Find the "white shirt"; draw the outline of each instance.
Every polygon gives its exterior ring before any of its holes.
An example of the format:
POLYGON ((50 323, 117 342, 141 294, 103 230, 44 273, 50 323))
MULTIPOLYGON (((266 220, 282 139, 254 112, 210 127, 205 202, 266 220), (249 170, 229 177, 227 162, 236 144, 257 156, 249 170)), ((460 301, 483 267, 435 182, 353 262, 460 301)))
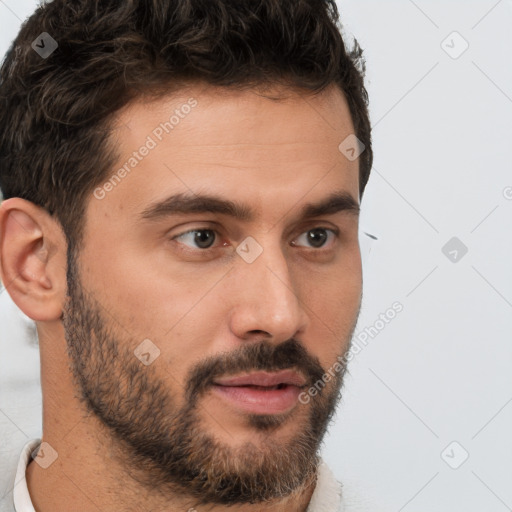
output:
MULTIPOLYGON (((28 489, 25 477, 27 466, 32 454, 40 445, 42 439, 36 438, 25 443, 18 461, 15 475, 14 482, 9 482, 9 488, 14 485, 14 489, 9 490, 4 496, 0 496, 0 512, 35 512, 28 489)), ((335 478, 330 469, 322 459, 318 469, 318 475, 315 489, 306 512, 344 512, 344 507, 342 497, 342 486, 335 478)), ((10 478, 9 475, 0 474, 0 479, 10 478)), ((2 474, 6 469, 1 463, 2 474)))

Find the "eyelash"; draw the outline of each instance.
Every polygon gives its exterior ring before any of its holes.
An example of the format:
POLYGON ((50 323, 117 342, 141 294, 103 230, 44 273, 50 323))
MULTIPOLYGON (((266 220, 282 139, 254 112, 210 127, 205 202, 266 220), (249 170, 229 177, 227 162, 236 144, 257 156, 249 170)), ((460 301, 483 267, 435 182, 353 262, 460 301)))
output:
MULTIPOLYGON (((340 234, 339 229, 332 228, 328 228, 323 226, 317 226, 302 232, 299 236, 304 234, 318 229, 330 232, 334 235, 334 240, 338 239, 340 234)), ((197 228, 195 229, 188 230, 175 236, 170 239, 173 241, 190 233, 193 233, 205 231, 210 231, 218 235, 220 234, 217 230, 209 228, 197 228)), ((186 249, 183 250, 187 251, 207 253, 218 248, 214 246, 205 248, 195 248, 195 249, 185 245, 186 249)), ((310 247, 310 249, 319 251, 324 250, 328 250, 322 246, 318 248, 310 247)), ((215 241, 217 241, 218 236, 216 236, 215 241)))

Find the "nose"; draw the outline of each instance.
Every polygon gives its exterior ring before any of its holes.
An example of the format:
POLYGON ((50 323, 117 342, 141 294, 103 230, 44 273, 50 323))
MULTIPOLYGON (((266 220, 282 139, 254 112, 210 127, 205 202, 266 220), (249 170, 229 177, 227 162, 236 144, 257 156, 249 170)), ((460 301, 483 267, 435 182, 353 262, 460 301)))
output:
POLYGON ((286 255, 278 243, 264 243, 260 242, 264 250, 251 264, 241 257, 237 259, 235 272, 231 274, 231 284, 233 293, 231 299, 230 329, 239 339, 248 340, 255 338, 261 339, 262 333, 274 342, 279 343, 296 337, 305 330, 308 324, 309 318, 301 293, 301 282, 303 278, 296 271, 290 270, 286 255))

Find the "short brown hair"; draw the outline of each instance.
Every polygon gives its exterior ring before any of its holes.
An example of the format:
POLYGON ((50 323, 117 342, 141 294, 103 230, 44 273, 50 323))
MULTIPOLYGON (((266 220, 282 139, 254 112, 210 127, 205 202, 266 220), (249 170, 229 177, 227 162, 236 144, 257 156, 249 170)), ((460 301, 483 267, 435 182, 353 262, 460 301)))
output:
POLYGON ((86 200, 92 190, 108 176, 117 157, 115 147, 109 144, 109 121, 118 110, 141 95, 162 95, 194 81, 235 88, 277 84, 318 92, 332 84, 338 84, 347 98, 356 135, 366 147, 360 158, 359 178, 361 198, 369 177, 373 158, 367 94, 363 81, 365 68, 362 51, 355 40, 351 51, 346 48, 342 37, 338 11, 334 0, 56 0, 40 7, 25 21, 7 53, 0 72, 0 185, 4 198, 21 197, 44 208, 60 222, 69 242, 77 243, 81 237, 86 200), (45 31, 59 44, 50 56, 42 58, 30 45, 45 31))

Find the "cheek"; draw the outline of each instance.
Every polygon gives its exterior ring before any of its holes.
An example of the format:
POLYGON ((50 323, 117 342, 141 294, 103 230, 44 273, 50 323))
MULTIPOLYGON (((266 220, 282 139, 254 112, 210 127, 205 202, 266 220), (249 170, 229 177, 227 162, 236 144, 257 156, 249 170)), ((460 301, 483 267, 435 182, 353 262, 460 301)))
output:
POLYGON ((133 336, 145 338, 166 338, 173 328, 185 318, 196 315, 202 306, 202 298, 211 286, 207 278, 200 279, 197 275, 186 275, 170 263, 156 262, 125 247, 122 243, 117 244, 109 243, 110 249, 94 257, 91 250, 83 256, 86 263, 84 275, 84 284, 116 322, 133 336), (117 247, 117 252, 111 249, 113 245, 117 247))
POLYGON ((208 352, 208 346, 220 323, 226 316, 222 308, 225 301, 218 299, 222 287, 213 286, 220 276, 198 270, 186 273, 169 263, 159 264, 124 245, 120 239, 106 244, 91 244, 83 254, 83 284, 101 305, 107 321, 111 324, 120 340, 131 350, 135 350, 147 338, 159 349, 160 353, 154 364, 160 367, 158 371, 172 389, 176 391, 178 399, 182 392, 182 386, 187 370, 195 363, 203 359, 208 352))
POLYGON ((309 313, 311 324, 311 330, 307 339, 310 345, 309 350, 319 358, 324 367, 331 365, 337 356, 344 353, 347 349, 356 324, 361 303, 362 285, 360 267, 356 262, 355 266, 342 268, 336 272, 332 272, 322 278, 318 277, 307 283, 304 306, 309 313))
POLYGON ((357 313, 359 308, 362 290, 362 273, 361 262, 358 250, 352 250, 349 254, 321 270, 314 273, 304 271, 299 273, 297 278, 302 282, 303 295, 305 303, 315 313, 329 325, 339 319, 351 320, 357 313))

